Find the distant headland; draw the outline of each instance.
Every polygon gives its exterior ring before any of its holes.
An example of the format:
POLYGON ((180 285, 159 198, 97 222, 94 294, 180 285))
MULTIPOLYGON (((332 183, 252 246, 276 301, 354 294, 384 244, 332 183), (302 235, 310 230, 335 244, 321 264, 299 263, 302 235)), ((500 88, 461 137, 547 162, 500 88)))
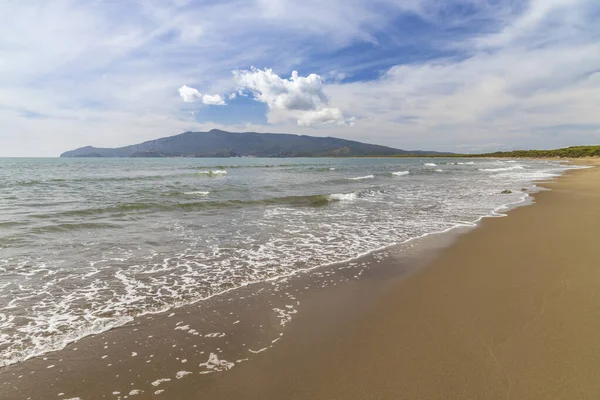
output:
POLYGON ((215 129, 207 132, 187 132, 177 135, 144 142, 139 144, 116 148, 99 148, 88 146, 65 152, 59 157, 316 157, 391 156, 442 156, 451 154, 432 151, 409 151, 332 137, 318 137, 303 135, 247 132, 243 133, 228 132, 215 129))

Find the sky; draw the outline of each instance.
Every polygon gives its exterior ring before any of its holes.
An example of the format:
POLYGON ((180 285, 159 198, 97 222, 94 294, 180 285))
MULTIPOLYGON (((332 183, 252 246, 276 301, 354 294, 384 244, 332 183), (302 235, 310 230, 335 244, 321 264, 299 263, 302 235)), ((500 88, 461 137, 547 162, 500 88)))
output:
POLYGON ((81 146, 117 147, 189 131, 217 129, 241 132, 276 132, 338 137, 401 148, 462 152, 482 152, 523 148, 552 148, 582 144, 600 144, 600 0, 223 0, 0 0, 0 156, 53 156, 81 146))

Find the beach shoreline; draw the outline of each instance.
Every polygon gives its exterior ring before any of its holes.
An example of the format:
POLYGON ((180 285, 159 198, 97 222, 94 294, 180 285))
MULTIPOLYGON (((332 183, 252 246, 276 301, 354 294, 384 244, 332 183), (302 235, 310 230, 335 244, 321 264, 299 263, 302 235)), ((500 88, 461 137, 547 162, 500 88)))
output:
MULTIPOLYGON (((571 236, 571 248, 580 238, 571 231, 555 232, 569 223, 543 225, 542 214, 575 206, 581 213, 596 194, 590 181, 597 179, 597 169, 566 172, 565 176, 542 186, 554 189, 535 194, 535 207, 520 207, 509 212, 509 218, 483 218, 476 229, 454 230, 448 234, 426 237, 401 249, 387 249, 384 257, 375 252, 358 261, 318 269, 299 277, 244 288, 238 293, 179 309, 174 313, 146 316, 131 324, 74 343, 59 352, 0 370, 4 383, 0 388, 1 398, 154 398, 158 395, 182 399, 203 397, 222 398, 346 398, 483 398, 568 398, 554 388, 552 396, 535 385, 537 393, 525 392, 507 368, 533 362, 530 358, 516 359, 508 349, 505 356, 497 347, 525 325, 528 330, 540 322, 540 305, 544 319, 550 314, 546 304, 554 291, 562 293, 556 270, 538 283, 532 278, 549 271, 530 271, 523 275, 531 281, 519 282, 515 271, 493 269, 503 260, 489 252, 497 252, 520 271, 532 262, 523 247, 543 245, 544 238, 555 240, 554 234, 571 236), (515 238, 528 232, 538 232, 527 220, 534 218, 542 235, 533 243, 515 238), (489 294, 476 289, 476 277, 492 286, 489 294), (515 289, 526 282, 534 286, 531 295, 515 289), (251 359, 245 360, 242 353, 225 348, 251 350, 251 359), (476 261, 489 263, 488 269, 471 269, 476 261), (503 308, 497 298, 517 296, 503 308), (483 270, 494 276, 494 283, 487 282, 490 276, 473 274, 483 270), (456 292, 467 287, 472 301, 456 292), (492 244, 500 235, 503 251, 492 244), (220 310, 219 317, 210 317, 210 309, 220 310), (35 375, 36 381, 22 379, 28 374, 35 375), (490 322, 495 317, 505 323, 490 322), (228 330, 237 331, 235 338, 228 330), (505 236, 515 237, 511 242, 505 236)), ((594 385, 580 390, 583 399, 596 393, 594 385)), ((549 253, 543 265, 562 259, 549 253)), ((525 387, 533 387, 530 378, 523 373, 525 387)), ((554 246, 547 251, 564 252, 565 247, 554 246)), ((545 333, 561 334, 556 328, 545 333)))
MULTIPOLYGON (((595 317, 600 285, 600 257, 596 251, 596 238, 600 230, 600 216, 595 205, 600 204, 599 168, 568 172, 558 180, 542 185, 553 190, 534 194, 536 205, 512 210, 508 218, 484 219, 476 230, 468 232, 439 254, 433 262, 406 278, 398 280, 363 313, 345 327, 344 333, 323 345, 320 353, 311 351, 312 365, 319 369, 319 373, 296 372, 296 377, 268 393, 265 398, 382 399, 550 399, 595 399, 600 397, 599 369, 600 349, 597 339, 599 324, 595 317)), ((289 350, 281 347, 269 355, 275 359, 277 351, 283 356, 289 350)))

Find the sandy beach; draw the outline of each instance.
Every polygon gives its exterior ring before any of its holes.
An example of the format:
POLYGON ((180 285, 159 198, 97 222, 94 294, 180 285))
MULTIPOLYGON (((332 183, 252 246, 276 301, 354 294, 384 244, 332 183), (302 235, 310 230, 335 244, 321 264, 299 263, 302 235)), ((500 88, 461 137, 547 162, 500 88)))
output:
POLYGON ((190 305, 169 314, 148 316, 126 326, 70 344, 65 349, 42 358, 35 358, 0 370, 0 399, 102 398, 241 399, 600 399, 600 320, 596 317, 600 296, 600 252, 597 248, 600 231, 600 168, 571 171, 544 186, 553 190, 534 194, 536 204, 511 210, 505 218, 485 218, 476 229, 431 237, 380 258, 375 254, 355 263, 323 269, 287 281, 250 287, 200 305, 190 305), (280 310, 277 319, 263 310, 280 310))
POLYGON ((307 320, 304 334, 293 335, 244 371, 240 368, 210 388, 209 393, 219 398, 328 399, 600 399, 600 320, 596 317, 600 296, 600 253, 597 248, 600 231, 600 168, 570 171, 558 180, 545 186, 553 190, 535 194, 535 205, 512 210, 506 218, 485 219, 478 228, 466 234, 444 251, 429 265, 391 285, 357 317, 317 340, 308 341, 309 331, 320 330, 307 320))

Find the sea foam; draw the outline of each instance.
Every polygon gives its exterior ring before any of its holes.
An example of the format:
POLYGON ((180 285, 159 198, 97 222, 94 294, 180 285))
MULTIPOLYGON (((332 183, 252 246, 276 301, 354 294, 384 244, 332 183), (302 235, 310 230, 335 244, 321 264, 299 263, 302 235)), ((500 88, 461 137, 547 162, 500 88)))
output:
POLYGON ((356 200, 358 196, 357 195, 356 193, 351 193, 343 194, 345 193, 341 193, 339 194, 333 194, 329 195, 329 199, 335 201, 349 201, 356 200))
POLYGON ((479 169, 479 171, 488 172, 497 172, 515 170, 520 170, 525 169, 525 167, 521 165, 515 165, 517 166, 507 167, 495 168, 479 169))
POLYGON ((411 172, 407 171, 399 171, 395 172, 391 172, 390 174, 394 176, 404 176, 409 174, 411 172))
POLYGON ((359 180, 372 179, 376 177, 373 175, 365 175, 367 176, 363 176, 348 178, 346 179, 353 180, 359 180))
POLYGON ((196 173, 200 175, 217 176, 226 175, 228 171, 224 170, 206 170, 204 171, 199 171, 196 173))
POLYGON ((207 191, 190 191, 188 192, 184 192, 185 195, 192 195, 207 196, 211 193, 207 191))

